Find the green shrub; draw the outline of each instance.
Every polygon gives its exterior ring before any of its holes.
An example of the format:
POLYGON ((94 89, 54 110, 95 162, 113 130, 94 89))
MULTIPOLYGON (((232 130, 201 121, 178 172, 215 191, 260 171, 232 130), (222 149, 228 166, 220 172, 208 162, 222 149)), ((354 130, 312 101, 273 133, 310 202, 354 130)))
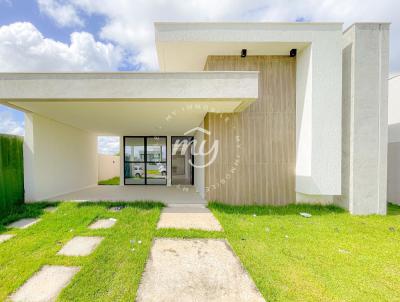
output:
POLYGON ((15 205, 23 203, 24 199, 24 188, 23 165, 23 137, 1 134, 0 135, 0 212, 6 212, 15 205))

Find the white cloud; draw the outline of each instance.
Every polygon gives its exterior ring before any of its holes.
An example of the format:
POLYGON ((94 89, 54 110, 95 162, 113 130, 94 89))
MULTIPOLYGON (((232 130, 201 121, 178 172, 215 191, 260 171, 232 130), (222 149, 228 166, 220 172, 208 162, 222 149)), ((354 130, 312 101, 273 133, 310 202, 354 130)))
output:
POLYGON ((15 135, 19 135, 23 136, 24 134, 24 124, 18 120, 7 110, 2 110, 2 108, 0 108, 0 133, 10 134, 15 135))
POLYGON ((116 70, 121 63, 123 58, 122 50, 110 43, 106 44, 95 40, 91 33, 83 32, 75 32, 71 34, 71 43, 67 44, 44 37, 35 26, 27 22, 19 22, 0 27, 0 68, 2 72, 15 71, 103 71, 116 70))
POLYGON ((109 136, 99 136, 98 139, 98 153, 100 154, 115 155, 119 153, 120 151, 120 144, 119 137, 109 136))
POLYGON ((54 0, 38 0, 39 7, 41 12, 45 14, 54 20, 58 25, 63 26, 70 26, 68 27, 77 26, 83 26, 84 24, 83 20, 79 16, 77 11, 71 4, 67 4, 60 1, 54 0))
POLYGON ((76 12, 80 11, 88 15, 95 14, 104 16, 107 20, 100 32, 101 37, 116 43, 133 54, 130 62, 140 65, 142 69, 158 69, 155 49, 153 21, 222 21, 227 20, 258 21, 294 21, 300 18, 313 21, 344 21, 346 27, 355 22, 366 21, 387 21, 392 22, 391 58, 391 72, 400 71, 400 57, 396 55, 400 52, 400 1, 396 0, 382 0, 378 2, 374 0, 248 0, 184 0, 155 1, 133 0, 64 0, 74 8, 76 12))

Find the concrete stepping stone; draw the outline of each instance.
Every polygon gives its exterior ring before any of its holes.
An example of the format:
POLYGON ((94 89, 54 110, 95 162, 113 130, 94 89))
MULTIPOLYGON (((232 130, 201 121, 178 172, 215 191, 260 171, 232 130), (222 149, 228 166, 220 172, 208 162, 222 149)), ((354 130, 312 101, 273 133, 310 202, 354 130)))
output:
POLYGON ((161 214, 160 219, 157 226, 158 229, 163 228, 192 229, 197 229, 211 231, 222 231, 222 227, 214 216, 211 211, 203 206, 186 206, 182 207, 168 207, 164 208, 161 214))
POLYGON ((117 220, 118 219, 113 218, 109 218, 107 219, 100 219, 96 221, 89 226, 90 229, 106 229, 110 228, 114 226, 117 220))
POLYGON ((30 218, 25 218, 14 222, 8 225, 7 228, 14 228, 25 229, 39 222, 42 219, 30 218))
POLYGON ((199 302, 203 301, 250 302, 258 302, 265 301, 248 274, 225 240, 211 239, 177 239, 157 238, 154 242, 138 291, 137 302, 151 302, 162 301, 166 302, 185 301, 194 301, 199 302), (179 299, 176 298, 179 293, 179 299))
POLYGON ((49 206, 45 208, 44 207, 44 211, 50 213, 52 213, 56 211, 57 209, 57 207, 53 206, 49 206))
POLYGON ((11 301, 18 302, 40 302, 55 301, 60 293, 69 283, 74 276, 81 268, 78 267, 54 266, 44 265, 40 271, 35 274, 23 285, 19 288, 17 292, 10 296, 11 301))
POLYGON ((16 235, 13 234, 1 234, 0 237, 0 243, 2 243, 10 239, 16 235))
POLYGON ((84 236, 86 237, 81 236, 77 236, 70 240, 57 254, 58 255, 71 256, 86 256, 91 254, 101 242, 104 238, 105 237, 94 237, 84 236))

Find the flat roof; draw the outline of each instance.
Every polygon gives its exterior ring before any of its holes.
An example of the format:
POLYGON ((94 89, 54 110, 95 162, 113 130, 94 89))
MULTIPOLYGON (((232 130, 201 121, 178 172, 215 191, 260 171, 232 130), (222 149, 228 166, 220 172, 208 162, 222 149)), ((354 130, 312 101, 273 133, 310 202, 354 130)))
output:
POLYGON ((299 52, 312 43, 338 36, 342 34, 343 23, 339 22, 155 22, 155 35, 158 59, 161 71, 196 71, 203 70, 208 55, 240 55, 241 49, 247 49, 247 55, 289 55, 290 49, 296 48, 299 52))
POLYGON ((109 72, 105 73, 93 72, 63 72, 49 73, 45 72, 37 73, 0 73, 0 101, 6 102, 11 101, 50 100, 54 101, 59 100, 123 100, 140 101, 185 100, 189 99, 198 100, 225 100, 241 102, 255 100, 258 96, 258 72, 224 72, 109 72))
POLYGON ((208 112, 232 113, 243 110, 258 98, 258 72, 207 72, 147 73, 117 72, 107 73, 70 73, 0 73, 0 103, 23 111, 27 113, 32 113, 81 129, 102 135, 184 135, 185 131, 200 125, 208 112))

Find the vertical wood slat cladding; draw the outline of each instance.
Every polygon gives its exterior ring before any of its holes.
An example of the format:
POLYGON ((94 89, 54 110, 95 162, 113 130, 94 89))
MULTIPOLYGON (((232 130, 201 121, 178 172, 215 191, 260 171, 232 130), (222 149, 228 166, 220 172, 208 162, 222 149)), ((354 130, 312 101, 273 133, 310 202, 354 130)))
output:
MULTIPOLYGON (((208 113, 204 121, 205 128, 211 132, 205 148, 213 144, 215 140, 219 140, 219 151, 217 159, 205 170, 206 195, 207 200, 216 200, 231 204, 274 204, 279 205, 295 202, 296 126, 295 80, 296 64, 295 58, 284 56, 248 56, 244 58, 237 56, 208 56, 204 70, 213 71, 259 71, 259 99, 243 112, 227 114, 208 113), (239 145, 236 136, 241 140, 239 145)), ((206 156, 207 162, 210 156, 206 156)))

